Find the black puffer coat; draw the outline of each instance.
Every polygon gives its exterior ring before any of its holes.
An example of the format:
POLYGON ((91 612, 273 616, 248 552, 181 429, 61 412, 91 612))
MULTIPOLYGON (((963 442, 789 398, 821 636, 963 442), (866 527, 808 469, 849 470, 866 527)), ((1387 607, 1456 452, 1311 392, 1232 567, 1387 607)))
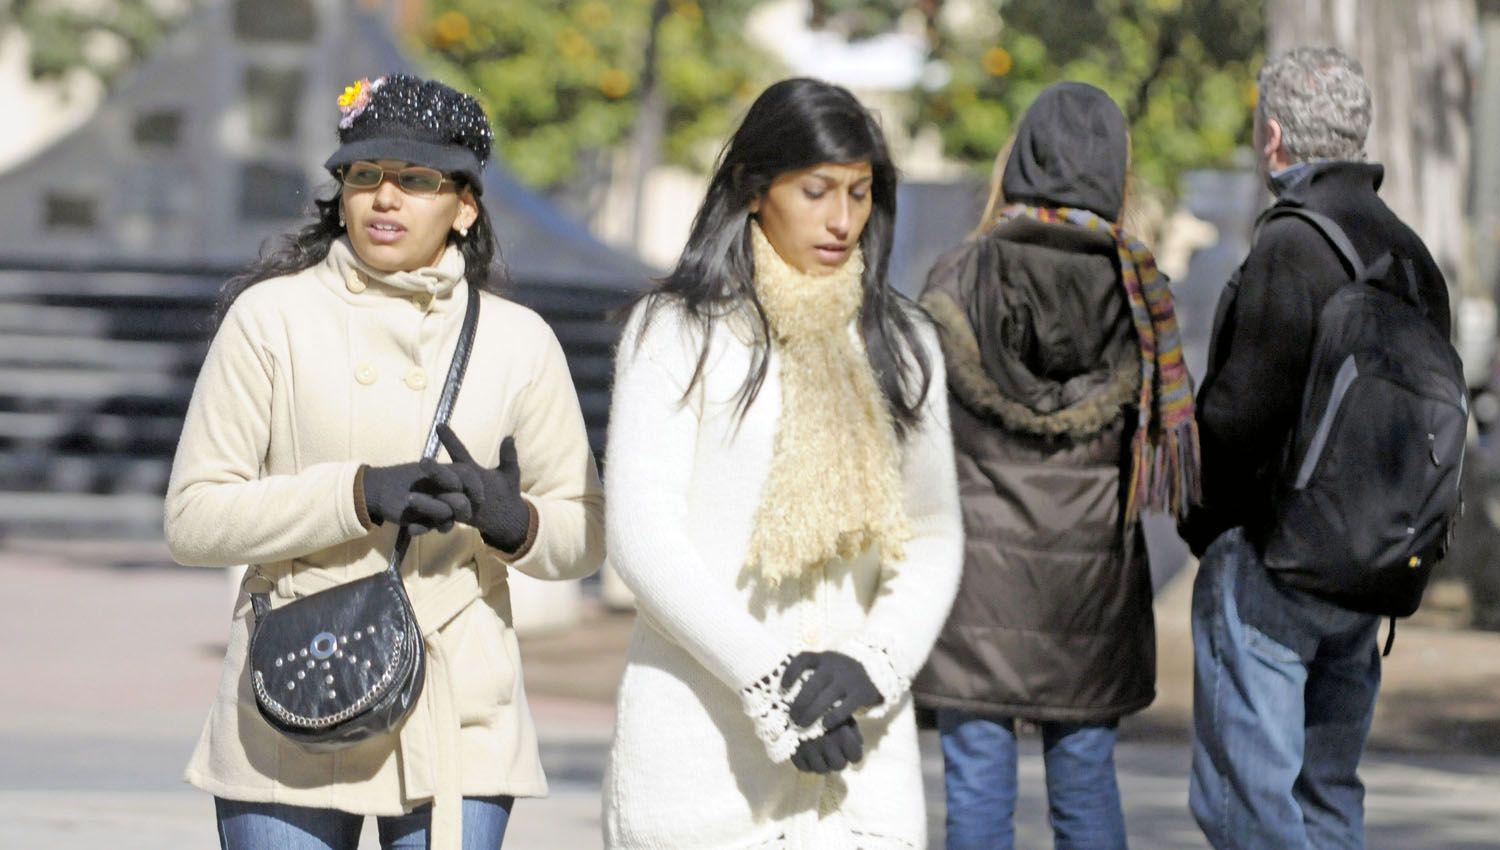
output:
MULTIPOLYGON (((931 273, 921 301, 938 322, 948 371, 951 415, 967 540, 963 581, 947 624, 913 690, 919 705, 1044 721, 1095 722, 1111 720, 1149 705, 1155 694, 1155 650, 1150 579, 1141 538, 1124 527, 1123 503, 1140 381, 1140 353, 1119 274, 1116 246, 1109 234, 1018 217, 993 227, 942 258, 931 273)), ((1091 112, 1115 107, 1091 89, 1060 103, 1044 94, 1027 114, 1012 158, 1029 157, 1021 172, 1042 173, 1050 184, 1034 193, 1024 193, 1025 174, 1007 168, 1005 194, 1044 204, 1059 186, 1073 186, 1067 201, 1115 219, 1123 192, 1124 123, 1091 112), (1109 162, 1050 157, 1048 145, 1077 135, 1080 126, 1119 144, 1118 170, 1109 179, 1109 162), (1066 180, 1072 168, 1093 168, 1092 182, 1066 180), (1095 190, 1101 170, 1113 192, 1095 190)))

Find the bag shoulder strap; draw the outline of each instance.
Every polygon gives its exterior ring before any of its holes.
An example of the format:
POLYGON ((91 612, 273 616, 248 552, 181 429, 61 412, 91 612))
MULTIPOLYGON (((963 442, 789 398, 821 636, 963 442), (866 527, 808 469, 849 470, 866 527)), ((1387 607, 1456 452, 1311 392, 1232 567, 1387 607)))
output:
MULTIPOLYGON (((423 450, 423 459, 435 457, 439 442, 438 427, 448 421, 455 403, 469 360, 476 331, 479 311, 480 291, 474 287, 470 287, 462 326, 433 420, 423 450)), ((400 580, 400 568, 411 541, 410 533, 405 526, 400 526, 387 569, 404 594, 404 586, 400 580)), ((256 623, 259 623, 270 609, 269 595, 265 592, 250 593, 256 623)))
MULTIPOLYGON (((461 330, 423 451, 423 460, 435 457, 439 442, 438 427, 448 422, 466 371, 476 330, 479 310, 480 290, 471 286, 468 292, 468 299, 461 330)), ((399 529, 387 571, 400 582, 400 567, 410 543, 411 538, 407 527, 402 525, 399 529)))

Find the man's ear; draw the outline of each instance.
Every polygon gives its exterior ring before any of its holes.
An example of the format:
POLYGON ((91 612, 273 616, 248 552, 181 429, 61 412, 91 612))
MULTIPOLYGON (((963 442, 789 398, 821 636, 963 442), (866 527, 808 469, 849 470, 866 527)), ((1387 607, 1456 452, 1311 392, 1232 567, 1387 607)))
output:
POLYGON ((1266 132, 1265 137, 1265 146, 1262 152, 1268 161, 1279 155, 1284 157, 1285 152, 1282 148, 1282 127, 1276 119, 1267 117, 1265 121, 1266 132))

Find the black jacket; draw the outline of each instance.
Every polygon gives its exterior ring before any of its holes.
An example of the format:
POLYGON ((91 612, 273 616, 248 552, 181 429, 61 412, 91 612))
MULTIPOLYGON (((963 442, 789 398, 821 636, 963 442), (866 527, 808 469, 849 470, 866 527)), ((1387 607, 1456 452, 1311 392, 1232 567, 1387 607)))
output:
MULTIPOLYGON (((1237 274, 1238 286, 1225 288, 1210 348, 1211 357, 1197 395, 1197 417, 1202 445, 1204 501, 1179 528, 1192 550, 1199 555, 1223 530, 1242 525, 1258 547, 1271 522, 1272 499, 1292 429, 1298 418, 1319 314, 1332 292, 1351 281, 1334 248, 1307 221, 1284 215, 1263 225, 1237 274)), ((1369 263, 1388 251, 1412 261, 1418 277, 1418 290, 1431 318, 1446 337, 1452 331, 1446 281, 1421 240, 1376 195, 1384 170, 1379 164, 1348 162, 1312 163, 1279 197, 1277 204, 1300 205, 1328 216, 1343 229, 1362 258, 1369 263)))

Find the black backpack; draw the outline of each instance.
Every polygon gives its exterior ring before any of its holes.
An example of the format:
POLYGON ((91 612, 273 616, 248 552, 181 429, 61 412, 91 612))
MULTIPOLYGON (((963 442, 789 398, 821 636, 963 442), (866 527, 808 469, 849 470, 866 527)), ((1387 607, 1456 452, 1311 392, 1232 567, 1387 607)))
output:
POLYGON ((1461 361, 1452 345, 1426 316, 1412 261, 1387 253, 1366 267, 1343 231, 1328 217, 1301 207, 1275 206, 1259 222, 1290 215, 1308 222, 1332 244, 1351 273, 1353 282, 1338 289, 1320 312, 1299 420, 1292 434, 1274 501, 1274 522, 1262 548, 1266 567, 1293 578, 1291 583, 1348 609, 1393 617, 1409 616, 1417 609, 1433 567, 1446 552, 1461 505, 1459 483, 1466 442, 1468 399, 1461 361))

